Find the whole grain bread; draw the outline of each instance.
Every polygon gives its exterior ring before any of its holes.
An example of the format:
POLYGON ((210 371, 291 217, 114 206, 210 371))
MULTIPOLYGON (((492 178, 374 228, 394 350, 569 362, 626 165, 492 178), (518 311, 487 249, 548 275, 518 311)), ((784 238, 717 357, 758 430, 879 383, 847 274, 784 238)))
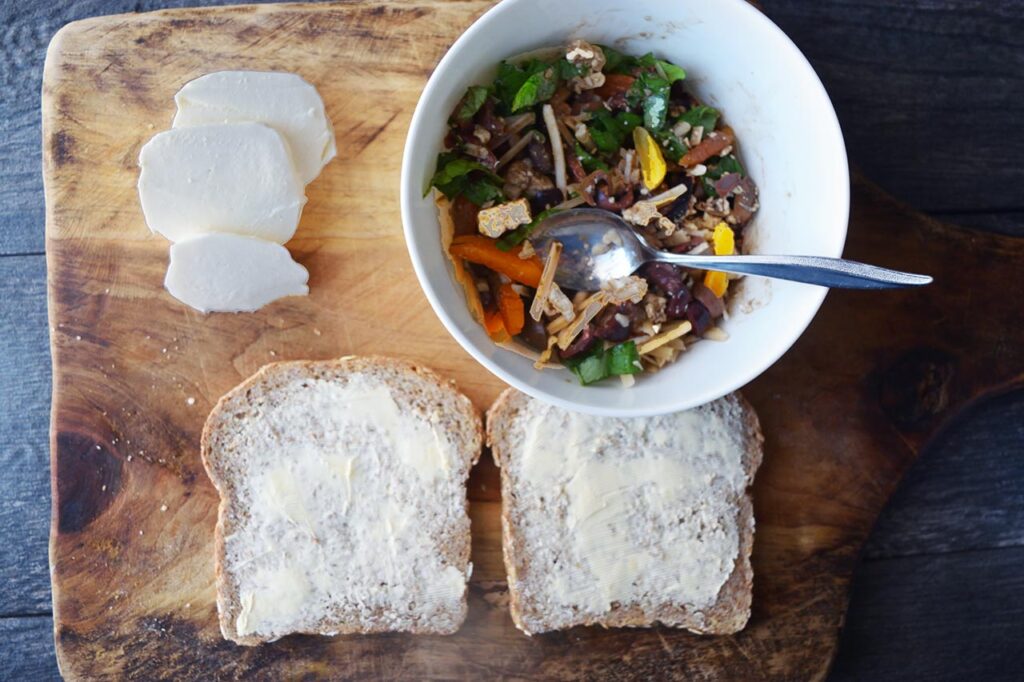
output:
POLYGON ((327 634, 396 631, 449 634, 458 629, 466 614, 465 586, 470 570, 470 530, 466 498, 466 479, 481 450, 482 422, 472 403, 449 382, 423 367, 383 357, 349 357, 334 361, 282 362, 265 366, 217 402, 206 423, 201 442, 203 464, 221 496, 215 539, 217 602, 223 637, 250 646, 292 633, 327 634))
POLYGON ((762 459, 763 439, 755 411, 737 392, 685 413, 644 419, 619 419, 578 415, 507 389, 487 412, 487 442, 502 473, 502 518, 504 559, 508 576, 511 616, 519 629, 531 634, 581 625, 644 627, 657 622, 706 634, 734 633, 745 627, 750 615, 753 576, 750 560, 754 528, 753 508, 747 490, 762 459), (681 471, 700 479, 683 484, 659 474, 681 471), (602 594, 597 573, 613 575, 602 594), (581 546, 581 536, 589 532, 597 539, 581 546))

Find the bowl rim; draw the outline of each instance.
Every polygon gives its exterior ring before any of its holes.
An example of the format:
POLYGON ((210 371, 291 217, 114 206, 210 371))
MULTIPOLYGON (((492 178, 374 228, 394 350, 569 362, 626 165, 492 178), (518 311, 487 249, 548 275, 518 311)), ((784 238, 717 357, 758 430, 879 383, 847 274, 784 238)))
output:
MULTIPOLYGON (((821 286, 810 294, 804 321, 787 327, 786 341, 778 346, 779 351, 762 355, 732 380, 712 389, 703 387, 683 398, 666 397, 664 402, 655 406, 631 406, 611 407, 580 403, 557 396, 521 379, 500 366, 473 343, 447 312, 416 248, 418 241, 412 225, 412 201, 421 194, 413 186, 411 163, 414 141, 422 138, 421 130, 425 125, 423 103, 432 98, 449 63, 455 60, 465 44, 512 7, 528 0, 502 0, 478 17, 452 44, 434 68, 416 104, 405 141, 400 174, 400 199, 403 234, 407 250, 419 283, 435 314, 461 347, 486 369, 510 386, 532 397, 568 410, 607 417, 642 417, 662 415, 696 407, 738 390, 761 375, 791 349, 816 316, 829 290, 821 286)), ((850 173, 845 141, 833 104, 822 82, 802 51, 771 19, 744 0, 719 0, 719 6, 728 5, 731 11, 745 12, 750 20, 762 23, 792 55, 802 71, 802 80, 827 104, 826 119, 819 122, 834 141, 838 154, 835 165, 842 170, 842 182, 837 183, 836 214, 841 227, 836 230, 836 252, 821 255, 841 257, 848 236, 850 207, 850 173)))

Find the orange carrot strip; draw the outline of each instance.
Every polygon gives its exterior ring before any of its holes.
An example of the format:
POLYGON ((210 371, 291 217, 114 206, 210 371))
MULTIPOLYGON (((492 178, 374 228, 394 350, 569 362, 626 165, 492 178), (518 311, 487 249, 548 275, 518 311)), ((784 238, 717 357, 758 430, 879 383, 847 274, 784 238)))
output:
POLYGON ((502 342, 510 340, 510 336, 505 327, 501 313, 496 310, 486 310, 484 313, 484 326, 490 338, 497 342, 502 342))
POLYGON ((726 126, 720 130, 712 133, 691 149, 680 159, 679 164, 684 167, 691 167, 703 162, 719 153, 734 142, 734 133, 730 127, 726 126))
POLYGON ((514 281, 534 288, 538 286, 543 268, 541 261, 537 256, 525 259, 519 257, 520 245, 509 251, 501 251, 496 244, 496 240, 479 235, 461 235, 454 238, 448 251, 454 256, 489 268, 494 271, 505 275, 514 281))
POLYGON ((515 336, 521 332, 525 323, 525 308, 522 299, 509 282, 505 283, 499 289, 497 297, 498 306, 505 329, 509 334, 515 336))
POLYGON ((605 83, 593 91, 601 97, 607 99, 619 93, 625 93, 629 91, 635 81, 634 77, 624 74, 605 74, 605 83))

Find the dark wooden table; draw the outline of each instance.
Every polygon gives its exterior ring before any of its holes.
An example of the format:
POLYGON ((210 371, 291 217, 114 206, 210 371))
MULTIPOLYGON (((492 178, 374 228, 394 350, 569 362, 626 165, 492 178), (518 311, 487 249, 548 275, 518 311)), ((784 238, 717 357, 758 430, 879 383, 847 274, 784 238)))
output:
MULTIPOLYGON (((1014 0, 810 1, 763 0, 762 7, 801 47, 821 76, 838 110, 853 165, 896 197, 940 219, 970 228, 1024 236, 1024 5, 1014 0)), ((917 462, 875 529, 857 574, 833 679, 1020 679, 1018 653, 1024 628, 1024 393, 1017 392, 984 402, 945 432, 917 462)), ((0 359, 0 679, 41 680, 55 678, 47 555, 49 512, 48 430, 50 383, 43 244, 43 204, 40 171, 39 94, 42 64, 48 39, 66 22, 94 15, 221 2, 89 0, 56 4, 0 0, 2 54, 0 69, 0 317, 6 347, 0 359)))

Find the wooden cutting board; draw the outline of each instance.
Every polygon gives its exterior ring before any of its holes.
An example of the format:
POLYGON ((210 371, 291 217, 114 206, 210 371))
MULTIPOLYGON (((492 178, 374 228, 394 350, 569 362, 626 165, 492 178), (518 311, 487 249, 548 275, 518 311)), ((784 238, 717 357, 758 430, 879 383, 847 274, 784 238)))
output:
POLYGON ((46 241, 54 382, 52 422, 53 510, 51 552, 56 644, 61 671, 68 678, 210 679, 215 678, 553 678, 817 679, 825 676, 834 653, 856 555, 880 509, 923 444, 967 403, 985 393, 1020 383, 1023 367, 1024 243, 952 230, 898 206, 864 181, 856 181, 848 256, 935 275, 938 283, 924 291, 875 294, 834 291, 806 334, 785 357, 744 391, 759 411, 767 439, 765 463, 754 484, 756 523, 754 616, 746 630, 733 637, 702 637, 665 628, 606 630, 592 627, 528 638, 514 628, 507 612, 500 544, 498 474, 486 454, 473 474, 470 487, 474 565, 468 621, 455 636, 292 637, 257 648, 238 647, 221 639, 216 619, 212 540, 218 499, 198 460, 199 434, 206 415, 219 396, 269 361, 377 352, 417 361, 451 376, 483 410, 503 388, 448 337, 417 286, 402 240, 398 203, 399 164, 407 125, 423 84, 444 50, 489 3, 422 0, 392 4, 282 5, 173 11, 92 19, 67 26, 54 39, 47 57, 43 89, 43 148, 47 211, 46 241), (189 79, 219 69, 271 69, 297 72, 319 87, 337 132, 339 156, 312 185, 300 229, 288 246, 310 273, 311 296, 280 301, 255 314, 203 316, 175 302, 161 287, 169 244, 147 231, 135 192, 140 145, 172 121, 174 92, 189 79))

